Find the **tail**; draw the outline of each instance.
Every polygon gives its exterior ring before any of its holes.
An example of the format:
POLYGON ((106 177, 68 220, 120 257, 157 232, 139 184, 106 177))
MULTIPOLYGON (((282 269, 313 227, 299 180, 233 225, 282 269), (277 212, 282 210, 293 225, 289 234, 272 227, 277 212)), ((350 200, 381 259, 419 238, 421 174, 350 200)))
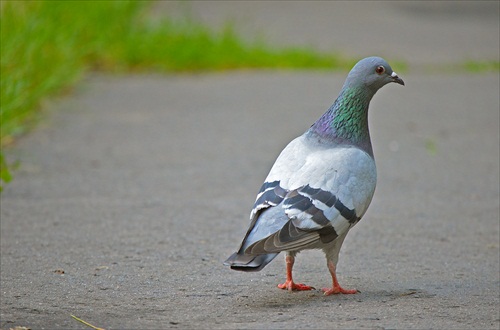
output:
POLYGON ((242 253, 234 252, 224 263, 224 265, 229 266, 234 270, 250 272, 255 271, 259 271, 265 267, 269 263, 279 254, 277 253, 258 255, 246 255, 242 253))

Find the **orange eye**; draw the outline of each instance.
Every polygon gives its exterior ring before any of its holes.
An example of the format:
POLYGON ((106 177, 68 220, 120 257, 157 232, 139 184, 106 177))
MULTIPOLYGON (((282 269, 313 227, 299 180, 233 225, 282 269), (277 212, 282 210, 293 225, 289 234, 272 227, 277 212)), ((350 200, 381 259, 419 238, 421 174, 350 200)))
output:
POLYGON ((378 66, 375 71, 376 71, 376 73, 380 75, 381 74, 385 72, 385 68, 382 66, 378 66))

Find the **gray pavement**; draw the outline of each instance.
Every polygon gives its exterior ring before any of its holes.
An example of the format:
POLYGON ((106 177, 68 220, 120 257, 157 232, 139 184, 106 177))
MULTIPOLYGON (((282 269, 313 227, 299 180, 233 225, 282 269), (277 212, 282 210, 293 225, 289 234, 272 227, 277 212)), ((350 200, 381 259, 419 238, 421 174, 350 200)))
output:
MULTIPOLYGON (((407 86, 387 86, 374 97, 370 113, 371 130, 380 181, 371 206, 361 223, 348 235, 341 254, 339 273, 341 284, 361 290, 357 295, 324 297, 319 291, 287 293, 275 287, 285 277, 283 258, 278 258, 260 273, 237 273, 222 266, 222 261, 238 246, 248 224, 248 214, 256 193, 277 155, 287 142, 304 131, 334 101, 345 77, 345 73, 266 71, 247 71, 181 76, 140 75, 120 76, 92 75, 78 86, 71 97, 52 103, 48 118, 7 153, 10 158, 22 161, 14 180, 1 195, 0 259, 1 329, 25 326, 35 329, 81 329, 86 327, 71 318, 72 314, 105 329, 214 328, 282 329, 321 328, 496 328, 500 327, 499 250, 499 73, 449 73, 445 75, 413 70, 403 75, 407 86)), ((319 288, 329 285, 329 275, 321 251, 301 252, 296 263, 296 279, 319 288)), ((440 30, 442 19, 430 19, 428 29, 440 30)), ((477 24, 491 25, 489 10, 477 24)), ((342 3, 346 12, 360 5, 342 3)), ((283 19, 281 12, 266 17, 283 19)), ((269 4, 269 11, 281 9, 275 4, 269 4)), ((243 1, 241 12, 249 14, 243 1)), ((399 46, 387 40, 392 50, 399 46)), ((402 38, 395 29, 395 39, 402 38)))
POLYGON ((250 41, 261 38, 273 45, 288 46, 311 46, 326 51, 338 52, 344 55, 362 58, 368 54, 383 56, 384 58, 409 61, 410 67, 421 67, 447 64, 469 60, 498 60, 499 56, 500 5, 499 1, 285 1, 172 1, 159 2, 155 15, 161 16, 167 14, 180 18, 188 16, 220 30, 229 22, 234 23, 234 27, 250 41))

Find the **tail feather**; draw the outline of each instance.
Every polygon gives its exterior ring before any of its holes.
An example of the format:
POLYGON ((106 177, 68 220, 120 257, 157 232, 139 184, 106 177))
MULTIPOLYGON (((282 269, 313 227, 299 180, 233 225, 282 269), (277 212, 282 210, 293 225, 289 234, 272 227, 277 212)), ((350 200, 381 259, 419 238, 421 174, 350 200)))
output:
POLYGON ((279 254, 277 253, 258 255, 251 255, 239 254, 238 252, 234 252, 224 263, 224 265, 229 266, 234 270, 250 272, 255 271, 259 271, 265 267, 269 263, 279 254))

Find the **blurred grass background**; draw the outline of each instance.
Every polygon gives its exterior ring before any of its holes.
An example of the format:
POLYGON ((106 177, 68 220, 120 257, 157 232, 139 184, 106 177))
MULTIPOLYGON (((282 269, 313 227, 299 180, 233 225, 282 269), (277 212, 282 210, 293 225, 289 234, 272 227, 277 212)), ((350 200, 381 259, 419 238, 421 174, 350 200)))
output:
MULTIPOLYGON (((43 101, 68 90, 89 71, 120 72, 193 72, 250 68, 311 69, 349 70, 358 59, 344 58, 337 53, 323 53, 307 48, 274 48, 264 41, 246 42, 237 35, 235 27, 228 25, 220 31, 213 31, 189 18, 173 20, 168 18, 152 19, 151 11, 154 5, 152 1, 123 0, 119 1, 46 1, 2 1, 0 3, 0 74, 0 191, 3 184, 11 180, 12 165, 8 165, 3 153, 4 148, 11 144, 31 127, 43 114, 43 101)), ((478 63, 470 61, 441 69, 448 72, 456 71, 457 66, 462 70, 472 72, 499 71, 499 61, 478 63)), ((404 62, 391 60, 400 72, 408 67, 404 62)))
MULTIPOLYGON (((149 19, 148 10, 153 4, 149 1, 1 1, 1 23, 0 145, 2 150, 31 127, 40 115, 42 101, 71 87, 90 69, 108 72, 150 71, 159 72, 188 72, 242 68, 308 68, 349 69, 356 61, 344 59, 335 54, 323 54, 304 48, 275 49, 262 42, 250 44, 243 42, 229 25, 221 31, 212 31, 189 19, 174 22, 168 19, 155 20, 149 19)), ((2 152, 0 152, 0 185, 11 180, 11 173, 2 152)))

